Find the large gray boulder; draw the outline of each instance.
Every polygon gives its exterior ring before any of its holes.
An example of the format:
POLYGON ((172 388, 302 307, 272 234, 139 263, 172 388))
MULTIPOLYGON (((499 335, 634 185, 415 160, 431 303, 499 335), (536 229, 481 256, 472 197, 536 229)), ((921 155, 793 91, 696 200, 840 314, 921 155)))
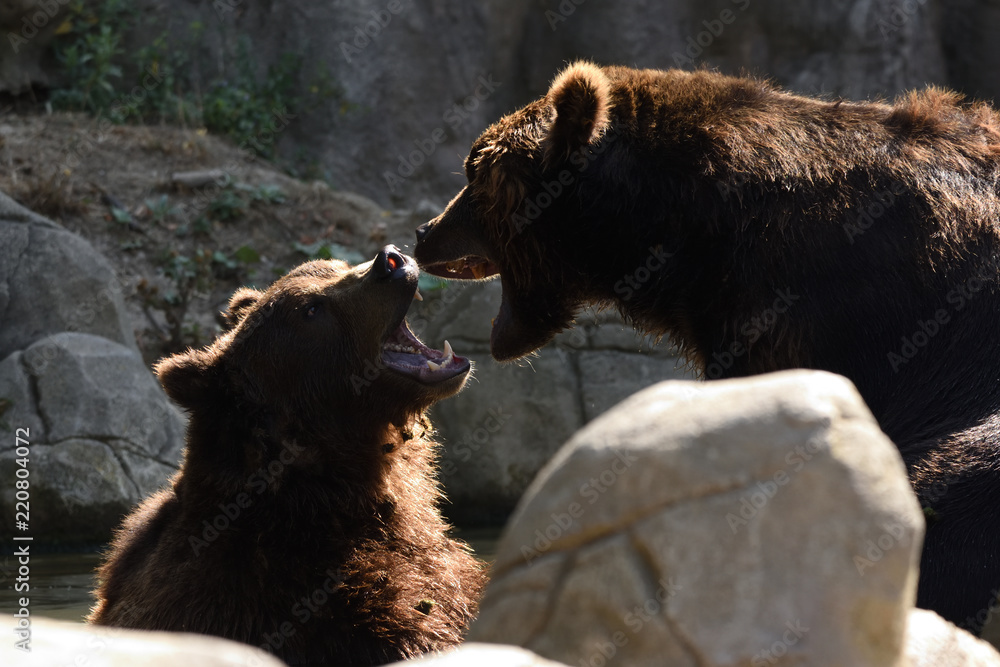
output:
POLYGON ((15 647, 15 637, 0 643, 0 664, 12 667, 34 667, 58 665, 88 665, 94 667, 132 667, 140 664, 146 667, 175 667, 180 664, 189 667, 283 667, 284 663, 263 650, 221 638, 187 633, 152 632, 117 628, 92 626, 31 616, 30 654, 15 647))
POLYGON ((66 331, 76 331, 97 335, 134 349, 137 345, 124 308, 121 284, 107 260, 85 240, 54 223, 26 209, 0 192, 0 359, 48 335, 66 331))
POLYGON ((481 611, 468 636, 473 641, 519 644, 545 657, 576 665, 611 659, 627 665, 896 665, 901 661, 909 611, 913 604, 924 521, 896 447, 885 437, 849 380, 824 372, 792 371, 745 379, 707 383, 665 382, 638 393, 578 432, 534 480, 505 530, 481 611))
MULTIPOLYGON (((14 481, 21 453, 15 447, 17 429, 27 429, 31 513, 28 534, 52 546, 105 542, 124 514, 141 499, 160 488, 177 469, 181 456, 185 419, 169 401, 135 350, 94 335, 67 332, 48 337, 0 361, 0 399, 5 407, 0 417, 0 478, 14 481)), ((0 491, 0 535, 18 534, 15 524, 15 486, 5 483, 0 491)))

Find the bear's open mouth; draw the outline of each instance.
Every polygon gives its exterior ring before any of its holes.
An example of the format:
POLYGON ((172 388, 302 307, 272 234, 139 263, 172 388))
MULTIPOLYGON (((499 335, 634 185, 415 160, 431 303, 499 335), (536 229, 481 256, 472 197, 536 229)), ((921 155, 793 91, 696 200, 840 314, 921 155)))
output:
POLYGON ((405 319, 390 333, 382 347, 382 361, 387 368, 408 376, 426 384, 434 384, 443 382, 468 372, 471 366, 468 359, 454 354, 449 341, 444 341, 444 351, 432 349, 423 344, 410 330, 405 319))
POLYGON ((477 256, 467 256, 460 259, 431 265, 423 267, 424 271, 443 278, 454 280, 481 280, 492 277, 500 273, 499 267, 487 259, 477 256))

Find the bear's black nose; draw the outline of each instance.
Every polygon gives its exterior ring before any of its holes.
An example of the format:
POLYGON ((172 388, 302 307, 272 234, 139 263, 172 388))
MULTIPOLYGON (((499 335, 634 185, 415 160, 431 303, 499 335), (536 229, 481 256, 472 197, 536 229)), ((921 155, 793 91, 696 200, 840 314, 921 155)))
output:
POLYGON ((404 268, 407 262, 406 258, 395 246, 390 244, 383 248, 375 258, 372 269, 375 273, 377 277, 383 278, 399 276, 405 275, 404 268))
POLYGON ((416 233, 417 243, 423 240, 429 232, 431 228, 431 221, 422 225, 416 229, 416 233))

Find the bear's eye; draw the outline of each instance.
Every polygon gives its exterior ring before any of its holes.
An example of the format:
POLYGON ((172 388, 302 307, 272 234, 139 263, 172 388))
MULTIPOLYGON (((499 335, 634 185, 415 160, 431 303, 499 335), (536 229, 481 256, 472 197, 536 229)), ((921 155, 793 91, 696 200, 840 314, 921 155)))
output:
POLYGON ((321 308, 321 304, 317 302, 313 303, 306 307, 304 314, 305 318, 308 319, 312 318, 317 315, 321 308))

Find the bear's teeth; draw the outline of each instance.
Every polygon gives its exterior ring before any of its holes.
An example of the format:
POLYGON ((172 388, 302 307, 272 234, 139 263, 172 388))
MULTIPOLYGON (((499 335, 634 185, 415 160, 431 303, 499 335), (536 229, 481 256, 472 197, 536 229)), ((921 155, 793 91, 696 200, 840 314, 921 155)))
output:
POLYGON ((476 264, 469 267, 471 271, 476 279, 480 279, 484 278, 486 274, 486 270, 483 264, 476 264))
POLYGON ((452 273, 458 273, 462 271, 465 267, 465 260, 457 260, 446 263, 447 270, 452 273))
POLYGON ((426 363, 428 367, 431 371, 435 371, 440 370, 441 366, 441 365, 436 363, 429 360, 427 360, 426 363))
POLYGON ((419 290, 420 289, 417 289, 414 294, 413 299, 419 301, 423 301, 423 298, 419 290))
POLYGON ((444 343, 443 353, 447 363, 455 355, 449 341, 445 340, 444 343))

